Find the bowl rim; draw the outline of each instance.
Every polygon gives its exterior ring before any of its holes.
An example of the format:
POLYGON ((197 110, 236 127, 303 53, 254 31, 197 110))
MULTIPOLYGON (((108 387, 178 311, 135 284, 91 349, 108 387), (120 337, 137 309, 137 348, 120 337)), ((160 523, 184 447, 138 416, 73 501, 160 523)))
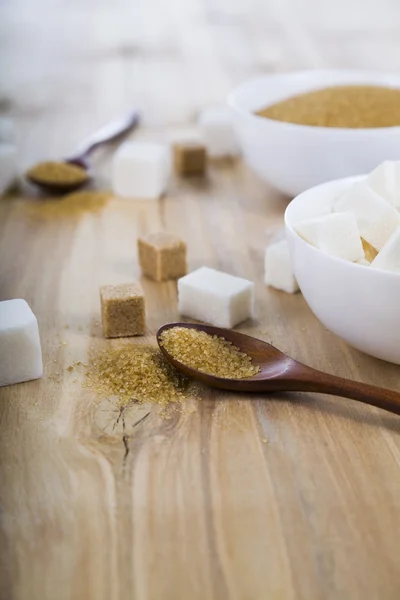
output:
MULTIPOLYGON (((351 75, 379 80, 383 81, 391 79, 398 84, 391 86, 395 89, 400 89, 400 75, 390 72, 383 72, 370 70, 356 69, 303 69, 299 70, 267 74, 245 80, 230 91, 227 97, 227 102, 230 107, 244 117, 249 119, 253 119, 257 122, 284 129, 295 132, 314 132, 319 135, 328 133, 333 136, 366 135, 370 135, 376 133, 390 135, 400 135, 400 125, 381 127, 359 128, 330 127, 306 125, 281 121, 258 115, 251 111, 242 107, 237 98, 238 94, 243 90, 261 82, 274 79, 282 81, 286 79, 313 77, 324 74, 351 75)), ((309 91, 321 89, 328 87, 334 87, 335 84, 328 84, 320 88, 310 87, 309 91)), ((355 85, 362 82, 355 81, 355 85)), ((308 93, 304 91, 300 93, 308 93)))
POLYGON ((337 265, 347 265, 347 268, 362 269, 364 273, 366 270, 374 273, 374 277, 389 279, 393 281, 400 282, 400 273, 396 273, 378 268, 371 268, 365 265, 362 265, 325 253, 302 238, 296 231, 289 221, 289 214, 292 209, 294 204, 312 191, 332 186, 334 184, 347 183, 350 185, 366 178, 368 175, 358 175, 332 180, 312 187, 302 192, 290 201, 284 213, 284 218, 285 228, 290 231, 303 247, 306 247, 310 251, 337 265))

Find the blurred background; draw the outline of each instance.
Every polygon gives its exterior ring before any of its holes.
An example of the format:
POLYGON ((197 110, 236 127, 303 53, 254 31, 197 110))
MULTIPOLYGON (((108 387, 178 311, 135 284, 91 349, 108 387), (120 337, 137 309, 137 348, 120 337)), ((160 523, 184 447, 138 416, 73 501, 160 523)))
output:
POLYGON ((50 146, 53 156, 64 155, 86 134, 133 106, 140 108, 149 131, 194 122, 199 111, 207 105, 224 101, 227 93, 235 84, 256 74, 303 68, 334 67, 358 67, 397 72, 400 67, 400 6, 398 0, 321 1, 317 0, 1 0, 0 7, 0 115, 15 118, 22 169, 46 154, 50 146))

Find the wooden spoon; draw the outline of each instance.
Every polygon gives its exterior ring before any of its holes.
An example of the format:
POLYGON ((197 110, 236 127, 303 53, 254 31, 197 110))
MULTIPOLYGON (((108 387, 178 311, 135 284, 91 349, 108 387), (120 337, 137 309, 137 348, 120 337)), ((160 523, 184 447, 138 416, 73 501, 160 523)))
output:
POLYGON ((88 160, 93 151, 106 144, 117 141, 135 128, 139 122, 139 115, 137 111, 131 111, 129 114, 118 120, 109 123, 86 139, 71 156, 65 158, 62 162, 75 165, 79 167, 87 172, 87 177, 78 183, 64 182, 56 182, 48 183, 36 178, 30 174, 27 177, 31 183, 41 188, 43 191, 53 193, 65 193, 73 191, 81 187, 87 183, 90 178, 90 165, 88 160))
POLYGON ((211 387, 234 391, 259 392, 274 392, 291 391, 314 392, 340 396, 348 398, 381 408, 393 413, 400 414, 400 392, 385 389, 335 376, 316 370, 297 361, 265 342, 238 332, 201 324, 177 323, 172 323, 162 326, 157 333, 157 341, 162 352, 169 362, 179 371, 211 387), (231 379, 218 377, 204 373, 179 362, 160 344, 160 336, 162 332, 175 327, 192 328, 225 338, 252 358, 253 364, 260 367, 260 372, 246 379, 231 379))

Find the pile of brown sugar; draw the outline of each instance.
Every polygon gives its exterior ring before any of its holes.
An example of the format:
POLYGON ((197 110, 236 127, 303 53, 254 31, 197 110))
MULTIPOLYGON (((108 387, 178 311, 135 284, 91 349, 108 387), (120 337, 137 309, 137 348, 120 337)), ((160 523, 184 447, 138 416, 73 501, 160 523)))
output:
POLYGON ((213 336, 205 332, 190 328, 180 327, 174 327, 164 331, 161 335, 161 345, 178 361, 190 367, 211 375, 226 378, 241 379, 251 377, 260 371, 259 367, 255 366, 249 356, 241 351, 230 342, 219 336, 213 336))
POLYGON ((180 402, 193 395, 194 390, 189 380, 173 368, 164 358, 161 352, 154 346, 144 344, 127 343, 116 346, 109 346, 103 350, 91 352, 86 369, 86 378, 87 386, 102 397, 116 397, 120 406, 125 406, 133 402, 158 404, 164 407, 171 403, 180 402))
POLYGON ((66 218, 81 215, 85 213, 95 213, 101 211, 109 201, 112 196, 111 192, 94 191, 88 190, 84 191, 74 192, 61 197, 52 198, 43 200, 39 199, 32 200, 27 205, 29 213, 33 216, 43 219, 49 219, 66 218))
POLYGON ((365 85, 350 85, 330 87, 298 95, 269 106, 257 112, 256 115, 279 121, 303 125, 339 128, 371 128, 400 126, 400 89, 379 86, 365 85))
POLYGON ((88 178, 87 171, 83 168, 73 164, 62 162, 47 161, 39 163, 28 170, 26 174, 27 178, 39 183, 47 185, 76 185, 83 184, 88 178))

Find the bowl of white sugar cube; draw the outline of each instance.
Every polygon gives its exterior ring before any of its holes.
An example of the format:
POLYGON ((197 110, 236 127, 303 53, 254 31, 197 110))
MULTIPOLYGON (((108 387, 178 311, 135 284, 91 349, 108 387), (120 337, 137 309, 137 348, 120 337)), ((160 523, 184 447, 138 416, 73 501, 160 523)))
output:
POLYGON ((357 349, 381 359, 400 365, 400 162, 386 161, 368 175, 337 180, 314 187, 296 197, 289 205, 285 214, 286 233, 295 277, 304 296, 312 311, 327 328, 357 349))

